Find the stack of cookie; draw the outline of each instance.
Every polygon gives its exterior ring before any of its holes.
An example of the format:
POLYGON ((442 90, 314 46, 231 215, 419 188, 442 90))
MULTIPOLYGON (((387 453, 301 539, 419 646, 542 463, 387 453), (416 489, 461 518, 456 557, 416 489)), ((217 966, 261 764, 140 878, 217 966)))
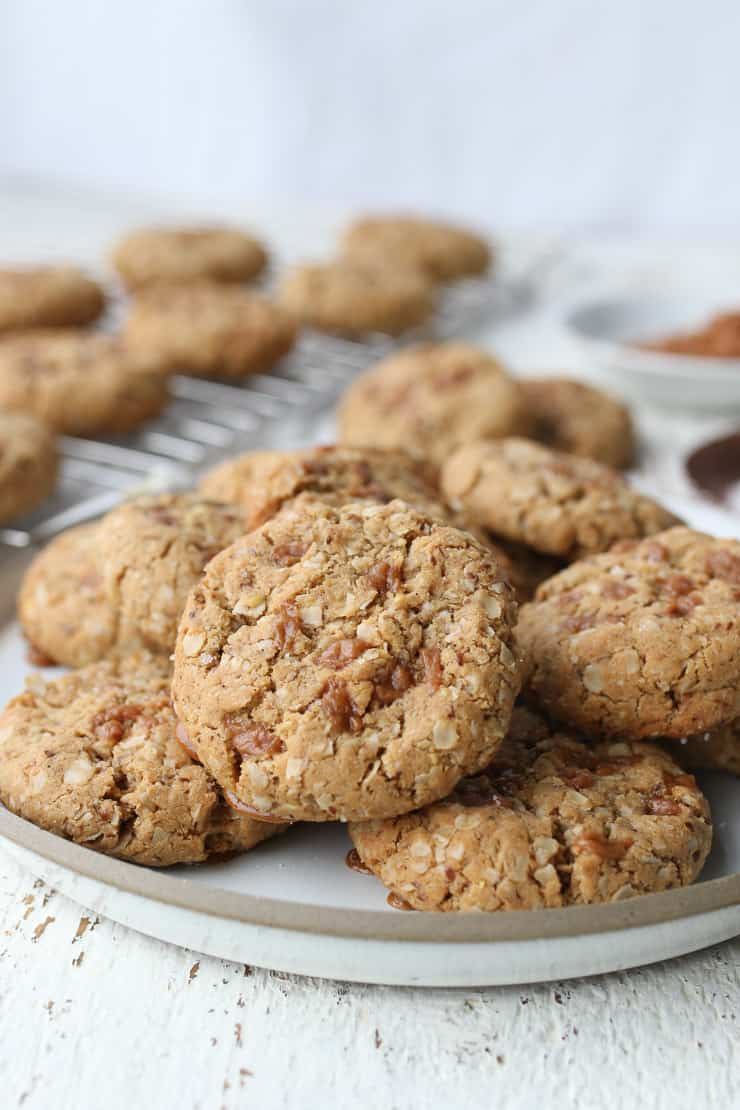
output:
POLYGON ((712 844, 709 806, 693 778, 679 763, 686 749, 676 740, 712 729, 704 750, 732 749, 740 711, 734 631, 740 580, 740 544, 694 534, 598 464, 517 439, 498 439, 503 455, 414 458, 398 448, 349 446, 251 454, 225 464, 204 478, 199 492, 137 499, 50 544, 27 573, 18 608, 28 638, 47 658, 80 669, 46 684, 35 676, 5 710, 0 727, 0 797, 10 809, 63 836, 136 862, 163 865, 249 849, 268 836, 303 822, 347 821, 357 864, 379 876, 397 904, 425 910, 495 910, 603 902, 683 885, 697 876, 712 844), (535 599, 519 612, 511 580, 518 556, 502 555, 490 536, 493 527, 513 548, 557 535, 559 558, 572 564, 538 587, 535 599), (461 468, 476 475, 451 506, 442 493, 461 468))

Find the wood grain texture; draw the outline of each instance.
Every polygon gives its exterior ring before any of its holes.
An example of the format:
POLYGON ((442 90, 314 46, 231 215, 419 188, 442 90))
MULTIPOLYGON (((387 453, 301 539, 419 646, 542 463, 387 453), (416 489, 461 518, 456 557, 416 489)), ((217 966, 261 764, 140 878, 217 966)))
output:
POLYGON ((0 856, 0 1087, 3 1107, 33 1110, 128 1110, 142 1106, 182 1110, 201 1108, 383 1107, 389 1110, 462 1106, 477 1110, 559 1106, 559 1110, 632 1106, 678 1108, 728 1107, 740 1104, 740 1068, 732 1053, 737 1044, 740 997, 740 939, 685 958, 632 972, 532 987, 461 991, 367 987, 289 976, 214 959, 158 942, 88 913, 0 856))

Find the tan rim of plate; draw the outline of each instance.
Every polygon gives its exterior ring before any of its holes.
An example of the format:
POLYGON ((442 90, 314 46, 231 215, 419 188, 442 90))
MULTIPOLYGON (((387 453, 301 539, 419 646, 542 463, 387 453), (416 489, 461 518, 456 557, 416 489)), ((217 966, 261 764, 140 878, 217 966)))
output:
POLYGON ((0 834, 19 846, 88 879, 95 880, 124 893, 209 916, 295 932, 349 938, 429 943, 447 942, 466 943, 549 939, 601 933, 653 925, 740 905, 740 872, 660 894, 644 895, 619 903, 538 911, 517 911, 501 913, 389 913, 384 911, 344 909, 256 896, 193 884, 188 879, 106 857, 42 830, 0 807, 0 834))

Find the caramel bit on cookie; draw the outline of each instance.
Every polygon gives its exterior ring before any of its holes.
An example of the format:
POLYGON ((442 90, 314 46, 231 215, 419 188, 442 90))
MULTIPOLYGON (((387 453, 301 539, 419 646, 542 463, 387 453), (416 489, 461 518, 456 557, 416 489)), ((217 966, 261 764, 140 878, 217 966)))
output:
POLYGON ((272 756, 284 750, 284 743, 268 728, 262 724, 249 721, 245 721, 237 716, 227 721, 227 735, 237 752, 243 756, 272 756))
POLYGON ((663 544, 657 541, 650 541, 643 543, 641 550, 647 561, 656 563, 665 562, 670 559, 670 553, 667 547, 663 544))
POLYGON ((583 767, 566 767, 561 772, 561 778, 571 787, 577 790, 587 789, 591 787, 595 784, 595 777, 591 770, 583 767))
POLYGON ((377 591, 381 598, 385 598, 390 593, 397 592, 402 580, 401 567, 391 565, 388 561, 384 561, 372 567, 367 573, 367 580, 371 587, 377 591))
POLYGON ((437 647, 421 649, 421 657, 423 668, 424 680, 434 692, 440 687, 443 675, 443 671, 440 652, 437 647))
POLYGON ((322 708, 328 717, 335 733, 348 732, 358 733, 362 727, 362 715, 354 702, 344 681, 335 677, 330 677, 326 684, 321 699, 322 708))
POLYGON ((563 632, 569 634, 577 634, 581 632, 595 627, 596 621, 596 613, 586 613, 567 617, 561 622, 560 627, 563 632))
POLYGON ((309 545, 295 541, 276 545, 273 550, 273 561, 280 566, 291 566, 298 562, 306 553, 309 545))
POLYGON ((601 591, 602 597, 611 600, 619 600, 627 598, 635 593, 635 589, 624 581, 614 580, 605 584, 601 591))
POLYGON ((707 556, 705 566, 706 572, 710 577, 722 579, 733 585, 740 585, 740 558, 726 550, 721 549, 710 552, 707 556))
POLYGON ((409 667, 398 661, 392 661, 375 677, 375 696, 379 704, 385 706, 392 703, 414 685, 414 676, 409 667))
POLYGON ((573 845, 573 854, 578 855, 587 852, 595 855, 603 861, 608 860, 617 861, 624 858, 634 842, 631 838, 620 840, 609 840, 597 834, 584 834, 573 845))
POLYGON ((275 627, 275 635, 281 651, 286 650, 290 651, 294 647, 296 639, 303 629, 301 623, 296 606, 290 603, 280 609, 275 627))
POLYGON ((319 655, 317 661, 321 665, 336 670, 342 669, 369 649, 371 645, 359 638, 346 638, 334 642, 319 655))
POLYGON ((647 812, 656 816, 678 816, 681 812, 681 806, 676 800, 659 792, 649 798, 646 804, 647 812))
POLYGON ((116 744, 123 738, 127 725, 140 717, 143 713, 142 707, 138 705, 129 705, 125 704, 98 712, 92 719, 92 726, 97 738, 105 742, 116 744))

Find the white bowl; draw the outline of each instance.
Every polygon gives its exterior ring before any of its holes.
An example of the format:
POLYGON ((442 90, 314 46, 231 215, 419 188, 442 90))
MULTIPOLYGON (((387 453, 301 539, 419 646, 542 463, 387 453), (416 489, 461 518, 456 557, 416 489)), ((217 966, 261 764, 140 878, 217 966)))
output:
POLYGON ((628 292, 592 295, 567 309, 562 323, 577 344, 589 369, 612 382, 619 393, 632 395, 660 405, 714 411, 740 408, 740 359, 687 356, 640 349, 631 344, 698 329, 717 313, 740 306, 740 295, 734 302, 700 293, 659 291, 634 289, 628 292))

